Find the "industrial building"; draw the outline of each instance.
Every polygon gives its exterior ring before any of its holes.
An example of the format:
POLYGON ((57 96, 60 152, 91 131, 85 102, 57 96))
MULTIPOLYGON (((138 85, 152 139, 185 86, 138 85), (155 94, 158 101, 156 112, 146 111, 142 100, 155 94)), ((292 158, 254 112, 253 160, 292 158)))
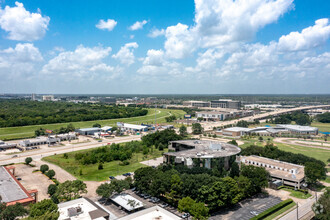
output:
POLYGON ((252 156, 240 156, 238 157, 241 164, 257 166, 265 168, 269 173, 272 179, 272 181, 280 180, 284 186, 285 185, 296 187, 300 189, 305 179, 304 166, 294 164, 276 160, 271 159, 263 157, 251 155, 252 156))
POLYGON ((183 101, 183 106, 192 107, 210 107, 211 103, 210 102, 202 101, 183 101))
POLYGON ((110 213, 107 212, 104 208, 87 198, 80 198, 73 200, 69 201, 58 204, 58 210, 60 214, 58 220, 71 220, 75 219, 84 220, 103 220, 116 219, 111 217, 110 218, 110 213))
POLYGON ((47 145, 53 145, 61 142, 62 141, 66 141, 78 139, 77 138, 75 134, 76 133, 71 132, 70 133, 64 134, 52 135, 48 137, 39 137, 32 139, 24 140, 20 141, 19 145, 23 147, 29 147, 43 145, 49 144, 47 145))
POLYGON ((119 127, 121 131, 126 132, 124 131, 133 133, 140 132, 144 132, 148 131, 148 126, 143 125, 139 125, 124 123, 118 122, 117 125, 119 127))
POLYGON ((286 124, 277 124, 276 127, 287 129, 291 134, 306 135, 317 135, 318 133, 318 129, 317 127, 305 126, 296 125, 286 124))
POLYGON ((211 169, 216 167, 220 169, 224 168, 228 170, 233 162, 236 160, 236 156, 241 152, 241 149, 237 146, 222 142, 215 141, 201 140, 183 140, 179 141, 171 141, 169 144, 169 149, 176 152, 170 152, 164 153, 163 158, 163 163, 174 164, 183 164, 189 167, 203 167, 211 169))
POLYGON ((211 103, 211 108, 225 108, 236 109, 240 109, 241 107, 241 103, 240 101, 236 101, 229 99, 221 99, 217 100, 212 100, 211 103))
POLYGON ((97 127, 92 127, 94 128, 86 128, 76 129, 76 132, 80 134, 81 135, 94 135, 96 133, 101 132, 102 129, 97 127))
POLYGON ((17 204, 15 203, 20 203, 25 206, 31 203, 35 203, 37 200, 38 191, 37 190, 33 190, 27 191, 22 185, 15 177, 15 167, 7 167, 1 166, 0 169, 0 190, 1 202, 5 202, 7 206, 17 204))
POLYGON ((176 215, 158 206, 154 206, 149 208, 148 208, 120 218, 118 219, 121 220, 178 220, 183 219, 176 215))

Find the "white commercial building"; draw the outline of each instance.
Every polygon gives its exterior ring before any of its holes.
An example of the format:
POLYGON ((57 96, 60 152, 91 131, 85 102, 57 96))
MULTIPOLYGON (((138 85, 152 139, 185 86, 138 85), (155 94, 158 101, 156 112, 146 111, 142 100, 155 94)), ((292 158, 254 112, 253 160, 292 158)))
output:
POLYGON ((182 219, 174 214, 158 206, 154 206, 140 211, 121 218, 118 220, 178 220, 182 219))
POLYGON ((317 135, 318 133, 318 129, 317 127, 305 126, 296 125, 286 124, 277 124, 276 126, 280 128, 284 128, 288 130, 289 131, 293 134, 306 135, 317 135))
POLYGON ((54 96, 52 95, 43 95, 42 98, 43 101, 54 101, 54 96))
POLYGON ((138 132, 143 132, 148 131, 148 126, 139 125, 124 123, 117 123, 118 127, 120 127, 121 131, 138 132))
POLYGON ((60 214, 58 220, 107 220, 111 219, 110 217, 110 213, 109 213, 102 207, 101 207, 89 199, 87 198, 80 198, 73 200, 69 201, 58 204, 58 210, 60 214))
POLYGON ((130 212, 141 208, 145 205, 141 202, 141 201, 128 194, 124 193, 119 194, 115 195, 110 198, 113 202, 117 204, 126 210, 130 212))

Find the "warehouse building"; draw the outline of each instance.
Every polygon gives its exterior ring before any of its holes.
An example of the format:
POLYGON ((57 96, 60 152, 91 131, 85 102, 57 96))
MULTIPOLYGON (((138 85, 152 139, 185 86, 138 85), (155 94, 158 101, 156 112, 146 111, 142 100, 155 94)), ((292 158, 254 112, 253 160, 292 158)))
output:
POLYGON ((7 206, 9 205, 13 205, 17 203, 20 203, 25 206, 26 205, 33 203, 37 201, 38 190, 33 190, 27 191, 22 185, 15 177, 15 167, 7 167, 1 166, 0 169, 0 190, 1 202, 5 202, 7 206))
POLYGON ((97 127, 92 127, 94 128, 84 128, 78 129, 75 131, 81 135, 94 135, 96 133, 101 132, 102 129, 97 127))
POLYGON ((317 127, 305 126, 296 125, 286 124, 277 124, 276 127, 280 128, 284 128, 288 130, 291 134, 306 135, 317 135, 318 133, 318 129, 317 127))
POLYGON ((56 138, 52 137, 38 137, 34 139, 31 139, 20 141, 19 145, 23 147, 29 147, 43 145, 47 145, 45 144, 51 145, 56 144, 58 142, 56 138))
POLYGON ((240 156, 238 157, 241 164, 257 166, 265 168, 269 173, 272 179, 272 181, 280 180, 284 186, 285 185, 296 187, 300 189, 305 179, 304 166, 294 164, 276 160, 271 159, 263 157, 251 155, 252 156, 240 156))
POLYGON ((148 131, 148 126, 140 125, 131 124, 125 123, 117 123, 117 125, 121 130, 121 131, 134 133, 139 132, 144 132, 148 131))
POLYGON ((15 143, 7 143, 1 140, 0 141, 0 150, 2 150, 13 149, 17 147, 17 144, 15 143))
POLYGON ((236 101, 229 99, 221 99, 217 100, 212 100, 211 103, 211 108, 225 108, 236 109, 240 109, 241 107, 241 103, 240 101, 236 101))
POLYGON ((183 164, 189 167, 203 167, 211 169, 216 168, 220 169, 224 168, 227 170, 230 168, 232 163, 236 160, 236 156, 241 152, 241 149, 237 146, 222 142, 215 141, 201 140, 183 140, 179 141, 171 141, 169 144, 169 149, 176 152, 170 152, 164 153, 163 158, 163 162, 169 164, 183 164))

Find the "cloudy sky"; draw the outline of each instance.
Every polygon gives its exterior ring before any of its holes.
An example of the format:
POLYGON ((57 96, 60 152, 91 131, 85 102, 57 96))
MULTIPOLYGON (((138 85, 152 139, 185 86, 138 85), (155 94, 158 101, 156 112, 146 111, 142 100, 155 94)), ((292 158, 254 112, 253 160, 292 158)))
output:
POLYGON ((146 0, 101 0, 95 1, 69 0, 36 0, 22 1, 0 0, 0 93, 71 93, 94 94, 127 94, 138 93, 142 94, 185 93, 248 94, 330 93, 330 5, 327 0, 234 0, 168 0, 164 1, 146 0))

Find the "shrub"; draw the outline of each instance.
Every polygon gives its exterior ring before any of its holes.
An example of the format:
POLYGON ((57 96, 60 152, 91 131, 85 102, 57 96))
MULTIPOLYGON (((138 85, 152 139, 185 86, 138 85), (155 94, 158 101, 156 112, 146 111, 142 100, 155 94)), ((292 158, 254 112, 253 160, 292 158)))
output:
POLYGON ((40 170, 43 174, 44 173, 49 170, 49 166, 45 164, 44 164, 40 166, 40 170))
POLYGON ((98 170, 102 170, 103 168, 103 163, 99 163, 98 166, 98 170))
POLYGON ((64 153, 63 158, 68 159, 68 154, 66 153, 64 153))
POLYGON ((47 191, 50 196, 54 195, 56 192, 57 188, 56 184, 50 184, 48 187, 48 191, 47 191))
POLYGON ((130 164, 130 162, 126 160, 124 161, 119 163, 120 166, 125 166, 130 164))
POLYGON ((55 171, 53 170, 49 170, 45 175, 49 177, 51 180, 55 175, 55 171))
POLYGON ((33 159, 30 157, 28 157, 25 159, 25 163, 28 165, 31 163, 33 159))
POLYGON ((292 199, 289 199, 285 200, 274 206, 268 209, 256 216, 250 219, 251 220, 256 220, 263 219, 277 211, 287 206, 293 202, 293 200, 292 199))

